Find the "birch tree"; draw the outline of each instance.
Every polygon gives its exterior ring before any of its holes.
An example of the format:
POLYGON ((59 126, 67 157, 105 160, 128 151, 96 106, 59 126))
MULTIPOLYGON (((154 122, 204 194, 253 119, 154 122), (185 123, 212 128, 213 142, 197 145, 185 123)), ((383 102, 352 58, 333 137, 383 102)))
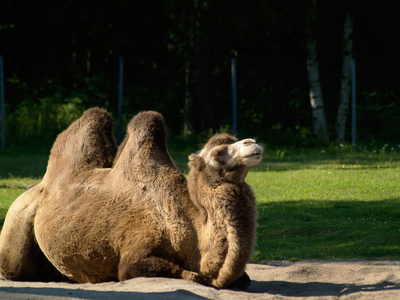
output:
POLYGON ((340 99, 337 117, 336 121, 335 130, 337 137, 337 141, 343 141, 345 138, 345 133, 347 116, 349 105, 349 101, 351 90, 350 91, 351 75, 352 49, 352 40, 353 24, 351 16, 349 13, 347 13, 344 20, 343 41, 342 56, 343 54, 342 71, 341 84, 340 99))
POLYGON ((327 125, 324 108, 324 104, 322 90, 320 80, 319 67, 317 53, 316 23, 316 0, 312 0, 310 5, 306 8, 306 16, 305 22, 307 41, 306 39, 307 55, 307 65, 309 85, 309 95, 313 118, 313 132, 315 136, 325 140, 328 138, 327 129, 327 125))

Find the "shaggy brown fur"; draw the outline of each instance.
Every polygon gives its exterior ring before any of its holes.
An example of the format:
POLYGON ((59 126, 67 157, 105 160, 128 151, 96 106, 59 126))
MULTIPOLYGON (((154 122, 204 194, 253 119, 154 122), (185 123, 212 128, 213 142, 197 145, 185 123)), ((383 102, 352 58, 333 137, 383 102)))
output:
POLYGON ((157 112, 144 112, 139 114, 129 123, 127 136, 117 155, 110 115, 103 110, 96 108, 88 111, 57 138, 50 155, 47 171, 41 183, 26 192, 15 201, 7 215, 0 239, 0 268, 6 278, 16 280, 41 280, 37 266, 48 260, 53 266, 47 277, 54 281, 61 274, 77 282, 99 282, 113 280, 123 280, 140 276, 163 276, 187 279, 220 288, 225 287, 241 276, 250 257, 255 237, 256 213, 254 197, 250 189, 243 181, 249 168, 260 160, 261 147, 252 142, 253 154, 246 153, 244 158, 237 154, 241 148, 233 137, 226 135, 215 135, 200 153, 191 155, 189 184, 176 167, 167 151, 164 119, 157 112))

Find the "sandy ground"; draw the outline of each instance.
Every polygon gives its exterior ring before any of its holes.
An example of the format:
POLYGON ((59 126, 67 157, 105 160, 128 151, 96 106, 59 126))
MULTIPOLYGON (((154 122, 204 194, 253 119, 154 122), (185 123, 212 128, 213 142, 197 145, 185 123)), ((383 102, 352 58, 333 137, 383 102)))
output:
POLYGON ((112 282, 96 284, 45 283, 39 282, 15 282, 0 280, 0 299, 111 299, 172 299, 176 300, 185 299, 238 299, 242 300, 251 299, 400 299, 400 261, 385 261, 337 260, 331 261, 270 262, 264 265, 256 264, 248 264, 247 272, 252 281, 251 287, 245 292, 233 290, 219 290, 183 280, 160 278, 139 278, 128 280, 124 282, 112 282))

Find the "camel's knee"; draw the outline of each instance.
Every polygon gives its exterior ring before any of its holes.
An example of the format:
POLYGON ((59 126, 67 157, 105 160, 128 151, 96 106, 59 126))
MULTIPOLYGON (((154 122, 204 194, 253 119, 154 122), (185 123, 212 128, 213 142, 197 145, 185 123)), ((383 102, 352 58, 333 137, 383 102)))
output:
POLYGON ((211 284, 211 279, 204 276, 198 273, 186 270, 184 270, 183 269, 181 278, 187 280, 206 285, 210 286, 211 284))

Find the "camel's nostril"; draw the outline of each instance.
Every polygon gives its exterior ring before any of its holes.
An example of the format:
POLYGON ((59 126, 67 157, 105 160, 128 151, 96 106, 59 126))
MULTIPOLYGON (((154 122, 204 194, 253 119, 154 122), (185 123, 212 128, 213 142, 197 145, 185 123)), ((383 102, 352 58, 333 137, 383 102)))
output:
POLYGON ((255 144, 255 141, 251 139, 248 139, 244 140, 243 144, 246 146, 249 146, 255 144))

